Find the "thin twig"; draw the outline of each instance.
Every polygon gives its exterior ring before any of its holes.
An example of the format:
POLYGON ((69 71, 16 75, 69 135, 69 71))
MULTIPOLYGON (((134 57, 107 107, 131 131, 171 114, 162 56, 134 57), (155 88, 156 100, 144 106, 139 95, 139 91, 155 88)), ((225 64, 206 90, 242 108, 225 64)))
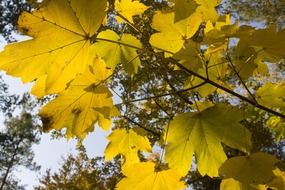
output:
POLYGON ((144 33, 137 28, 126 18, 122 15, 120 13, 116 12, 116 15, 122 19, 132 28, 136 31, 141 34, 142 34, 144 33))
POLYGON ((240 81, 243 86, 251 97, 254 102, 257 103, 257 101, 255 97, 251 92, 248 87, 247 87, 245 83, 242 79, 235 67, 231 59, 231 57, 227 54, 226 53, 226 58, 227 58, 235 74, 236 74, 240 81))
POLYGON ((199 84, 188 88, 186 89, 180 90, 175 92, 171 92, 163 94, 161 94, 157 95, 144 98, 137 99, 131 100, 128 102, 126 103, 131 103, 143 101, 154 99, 163 97, 173 95, 177 93, 181 93, 186 92, 190 90, 193 90, 206 84, 208 82, 203 82, 199 84))
POLYGON ((125 115, 121 116, 130 122, 143 129, 148 132, 149 132, 154 135, 160 138, 161 135, 158 133, 150 129, 143 126, 137 122, 128 117, 128 116, 125 115))
POLYGON ((188 100, 190 99, 183 97, 185 96, 181 95, 182 94, 178 91, 176 89, 171 83, 167 77, 166 75, 165 79, 167 83, 170 87, 174 93, 175 94, 179 97, 185 102, 191 105, 194 103, 190 101, 188 100))

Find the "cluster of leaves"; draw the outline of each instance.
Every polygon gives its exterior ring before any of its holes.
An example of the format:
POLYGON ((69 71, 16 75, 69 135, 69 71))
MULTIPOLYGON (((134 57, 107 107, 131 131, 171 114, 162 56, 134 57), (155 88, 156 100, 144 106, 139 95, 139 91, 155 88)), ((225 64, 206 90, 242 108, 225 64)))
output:
POLYGON ((40 113, 45 131, 66 129, 67 138, 76 137, 82 139, 93 130, 95 124, 106 130, 111 129, 111 118, 115 120, 105 153, 107 161, 118 155, 122 156, 122 172, 125 177, 116 185, 117 189, 157 189, 182 189, 189 178, 189 171, 195 171, 201 175, 221 179, 220 190, 235 189, 285 189, 284 171, 276 165, 281 161, 264 149, 255 147, 254 137, 255 131, 243 123, 254 123, 257 119, 262 124, 267 123, 278 142, 284 137, 285 82, 281 79, 273 80, 270 70, 284 58, 285 30, 276 30, 275 26, 259 29, 246 25, 231 22, 231 15, 222 15, 216 11, 221 2, 217 0, 191 0, 147 1, 117 0, 113 1, 101 0, 44 0, 36 11, 22 13, 18 22, 19 30, 34 39, 9 45, 5 49, 0 55, 0 68, 9 74, 21 78, 23 82, 35 82, 31 93, 39 98, 56 93, 56 98, 43 107, 40 113), (112 99, 119 99, 115 105, 112 99))

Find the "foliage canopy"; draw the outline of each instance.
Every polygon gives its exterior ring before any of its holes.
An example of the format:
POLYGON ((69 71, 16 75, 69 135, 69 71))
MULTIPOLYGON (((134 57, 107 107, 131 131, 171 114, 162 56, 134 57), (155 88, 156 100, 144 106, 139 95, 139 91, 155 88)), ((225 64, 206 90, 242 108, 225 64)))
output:
POLYGON ((110 142, 105 151, 106 159, 111 159, 118 154, 121 154, 122 173, 126 176, 117 185, 118 189, 166 189, 181 189, 185 187, 184 180, 189 172, 196 171, 202 176, 216 177, 222 179, 220 190, 235 189, 239 190, 262 189, 284 189, 285 174, 277 164, 283 162, 266 151, 255 147, 253 125, 259 122, 270 129, 271 134, 278 141, 284 137, 285 101, 284 76, 276 77, 276 72, 282 72, 282 59, 284 59, 285 31, 273 25, 258 29, 257 26, 240 23, 230 15, 217 11, 222 2, 218 0, 175 0, 171 1, 103 0, 45 0, 32 11, 22 13, 18 22, 18 29, 33 39, 8 45, 0 55, 0 68, 9 74, 21 78, 23 82, 35 82, 31 93, 40 98, 53 94, 57 96, 40 110, 44 131, 66 129, 67 138, 75 137, 82 139, 93 130, 95 124, 106 130, 110 129, 113 118, 113 126, 109 138, 110 142))

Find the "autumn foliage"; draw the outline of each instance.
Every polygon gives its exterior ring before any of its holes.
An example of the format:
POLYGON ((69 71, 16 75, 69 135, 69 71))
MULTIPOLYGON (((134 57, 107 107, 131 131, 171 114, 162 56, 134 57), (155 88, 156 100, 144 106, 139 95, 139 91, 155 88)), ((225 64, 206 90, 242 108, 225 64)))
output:
POLYGON ((284 137, 285 89, 284 77, 276 77, 273 73, 278 71, 278 64, 285 56, 285 30, 278 30, 273 25, 257 30, 257 26, 240 23, 228 14, 223 14, 217 10, 221 2, 217 0, 173 0, 162 3, 126 0, 45 0, 31 12, 23 12, 18 21, 18 29, 24 34, 30 36, 30 40, 8 45, 0 55, 0 68, 10 75, 21 78, 22 82, 34 82, 31 93, 38 98, 50 95, 56 96, 40 110, 44 131, 65 129, 67 138, 84 139, 97 125, 105 130, 111 130, 105 152, 105 159, 110 160, 119 155, 121 156, 122 173, 125 177, 115 186, 119 190, 133 189, 176 190, 186 188, 185 177, 191 171, 196 171, 202 176, 222 179, 220 190, 264 190, 268 188, 279 190, 285 190, 285 173, 278 166, 279 160, 273 155, 253 149, 252 135, 254 131, 243 123, 261 121, 270 131, 277 143, 284 137))

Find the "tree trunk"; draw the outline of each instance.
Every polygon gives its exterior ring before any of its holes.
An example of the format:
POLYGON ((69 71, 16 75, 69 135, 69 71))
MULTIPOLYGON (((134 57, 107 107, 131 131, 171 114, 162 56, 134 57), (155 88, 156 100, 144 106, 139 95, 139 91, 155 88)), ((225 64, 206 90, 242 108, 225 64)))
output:
POLYGON ((13 167, 13 163, 16 155, 17 155, 17 150, 18 152, 19 145, 21 141, 21 140, 17 143, 16 148, 11 159, 9 163, 3 179, 1 183, 0 190, 3 190, 4 189, 4 185, 5 185, 9 174, 12 167, 13 167))

